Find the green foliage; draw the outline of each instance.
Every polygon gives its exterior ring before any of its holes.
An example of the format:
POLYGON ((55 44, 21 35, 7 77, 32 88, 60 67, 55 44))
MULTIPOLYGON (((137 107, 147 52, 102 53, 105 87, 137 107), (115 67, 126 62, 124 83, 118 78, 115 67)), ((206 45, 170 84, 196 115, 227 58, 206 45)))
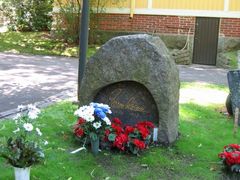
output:
POLYGON ((79 40, 79 29, 80 17, 81 5, 80 0, 69 0, 67 1, 57 0, 57 3, 59 7, 60 8, 58 13, 56 14, 55 15, 55 19, 53 27, 54 34, 56 38, 62 39, 65 41, 64 42, 77 44, 79 40))
POLYGON ((37 143, 30 141, 26 140, 25 137, 20 136, 20 137, 13 138, 11 137, 7 140, 6 147, 4 146, 0 147, 0 156, 1 156, 6 159, 8 163, 15 167, 23 168, 32 166, 33 165, 38 164, 43 161, 44 157, 44 155, 41 148, 39 147, 37 143))
MULTIPOLYGON (((81 12, 81 0, 71 0, 65 1, 61 0, 57 0, 57 7, 60 7, 59 12, 55 14, 55 18, 53 27, 53 31, 56 37, 64 40, 64 42, 77 44, 79 41, 79 32, 81 12)), ((89 29, 90 27, 89 36, 89 42, 92 44, 97 44, 98 40, 97 30, 99 27, 99 14, 104 12, 105 11, 105 7, 108 1, 109 0, 90 0, 89 5, 90 3, 90 18, 89 29)), ((119 0, 112 0, 113 3, 118 3, 121 1, 119 0)))
POLYGON ((5 0, 2 4, 2 9, 6 17, 10 20, 9 24, 8 24, 10 29, 14 30, 23 31, 45 31, 50 29, 51 28, 52 18, 52 14, 51 14, 53 7, 53 0, 5 0))

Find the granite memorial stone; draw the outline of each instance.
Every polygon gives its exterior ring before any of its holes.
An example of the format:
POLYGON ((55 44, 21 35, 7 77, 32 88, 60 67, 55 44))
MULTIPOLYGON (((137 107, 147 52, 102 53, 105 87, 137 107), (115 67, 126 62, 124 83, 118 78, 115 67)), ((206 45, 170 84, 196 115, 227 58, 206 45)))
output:
POLYGON ((94 101, 110 104, 113 112, 113 117, 118 117, 122 120, 124 124, 134 124, 139 121, 146 120, 152 121, 158 128, 158 141, 162 143, 167 144, 174 142, 178 136, 179 98, 179 72, 168 51, 165 45, 159 37, 141 34, 141 35, 120 36, 112 39, 102 46, 96 54, 92 57, 88 61, 80 88, 80 96, 79 94, 80 105, 84 105, 94 101))

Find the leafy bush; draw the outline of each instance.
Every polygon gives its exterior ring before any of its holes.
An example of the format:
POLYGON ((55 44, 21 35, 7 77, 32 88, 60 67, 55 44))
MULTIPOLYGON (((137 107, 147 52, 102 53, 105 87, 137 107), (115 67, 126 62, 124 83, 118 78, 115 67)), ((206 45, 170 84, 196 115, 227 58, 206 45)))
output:
POLYGON ((9 27, 11 30, 26 31, 43 31, 48 30, 51 28, 52 18, 53 0, 6 0, 1 4, 2 8, 1 8, 4 14, 9 20, 9 27))
POLYGON ((59 8, 59 12, 54 15, 54 26, 53 24, 54 35, 55 37, 61 39, 65 42, 70 43, 78 43, 79 37, 79 31, 80 15, 81 7, 80 0, 69 0, 66 2, 61 0, 57 0, 57 5, 59 8))
MULTIPOLYGON (((57 7, 59 7, 59 11, 55 14, 54 27, 53 32, 56 37, 61 39, 69 43, 78 43, 79 39, 79 27, 81 12, 81 0, 67 0, 69 1, 61 0, 57 0, 57 7)), ((107 2, 109 2, 108 0, 89 0, 90 8, 90 18, 89 29, 90 27, 89 41, 92 43, 96 43, 98 37, 97 33, 96 33, 99 27, 99 14, 104 12, 107 2)), ((122 1, 118 0, 112 0, 111 2, 114 3, 118 3, 122 1)))

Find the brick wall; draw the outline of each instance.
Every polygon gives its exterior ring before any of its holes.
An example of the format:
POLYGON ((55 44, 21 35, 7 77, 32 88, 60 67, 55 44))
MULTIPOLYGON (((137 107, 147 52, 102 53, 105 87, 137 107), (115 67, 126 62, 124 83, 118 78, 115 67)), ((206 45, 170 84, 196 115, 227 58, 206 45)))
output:
POLYGON ((221 20, 220 29, 220 33, 224 35, 226 37, 240 37, 240 18, 222 18, 221 20))
MULTIPOLYGON (((195 17, 171 16, 167 16, 145 15, 136 15, 130 20, 129 15, 123 14, 100 14, 99 17, 99 29, 107 31, 130 32, 142 32, 151 33, 156 32, 154 33, 175 34, 187 34, 190 28, 191 34, 193 34, 195 29, 195 17)), ((220 28, 220 33, 225 35, 227 37, 240 37, 240 18, 222 18, 220 28)))
POLYGON ((135 15, 132 19, 128 17, 130 15, 122 14, 102 14, 98 17, 100 18, 99 24, 101 30, 112 31, 117 31, 138 32, 143 32, 152 33, 154 32, 159 33, 180 34, 187 34, 189 30, 190 27, 191 29, 191 33, 195 32, 194 31, 194 27, 195 19, 194 17, 187 17, 169 16, 165 16, 143 15, 135 15))

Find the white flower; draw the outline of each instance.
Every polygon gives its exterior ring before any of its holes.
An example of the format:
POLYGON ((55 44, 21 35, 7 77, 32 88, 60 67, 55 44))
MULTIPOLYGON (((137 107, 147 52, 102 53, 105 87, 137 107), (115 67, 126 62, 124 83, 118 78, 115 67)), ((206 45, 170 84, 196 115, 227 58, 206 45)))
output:
POLYGON ((28 110, 28 117, 31 119, 36 119, 37 118, 39 113, 41 112, 40 109, 39 109, 35 106, 31 104, 30 104, 27 106, 28 110))
POLYGON ((95 120, 94 115, 94 108, 91 106, 83 106, 81 107, 74 112, 74 116, 75 115, 84 119, 88 122, 93 122, 95 120))
POLYGON ((38 116, 38 112, 34 111, 29 111, 28 113, 28 117, 31 119, 36 119, 38 116))
POLYGON ((96 130, 97 129, 101 127, 101 122, 95 122, 94 124, 93 122, 93 126, 96 130))
POLYGON ((48 145, 49 144, 48 141, 45 140, 44 143, 44 145, 48 145))
POLYGON ((17 129, 12 132, 15 133, 16 133, 20 131, 20 128, 17 128, 17 129))
POLYGON ((111 125, 111 122, 108 117, 105 117, 103 120, 103 122, 104 120, 107 125, 111 125))
POLYGON ((27 107, 23 105, 19 105, 17 108, 18 111, 22 111, 27 107))
POLYGON ((33 125, 30 123, 24 123, 23 126, 25 130, 29 132, 33 130, 33 125))
POLYGON ((36 108, 36 106, 32 104, 28 104, 27 107, 28 110, 31 110, 36 108))
POLYGON ((21 114, 19 113, 17 114, 15 114, 17 115, 13 117, 13 120, 16 120, 20 118, 21 116, 21 114))
POLYGON ((42 133, 39 128, 36 128, 36 131, 39 136, 42 136, 42 133))

